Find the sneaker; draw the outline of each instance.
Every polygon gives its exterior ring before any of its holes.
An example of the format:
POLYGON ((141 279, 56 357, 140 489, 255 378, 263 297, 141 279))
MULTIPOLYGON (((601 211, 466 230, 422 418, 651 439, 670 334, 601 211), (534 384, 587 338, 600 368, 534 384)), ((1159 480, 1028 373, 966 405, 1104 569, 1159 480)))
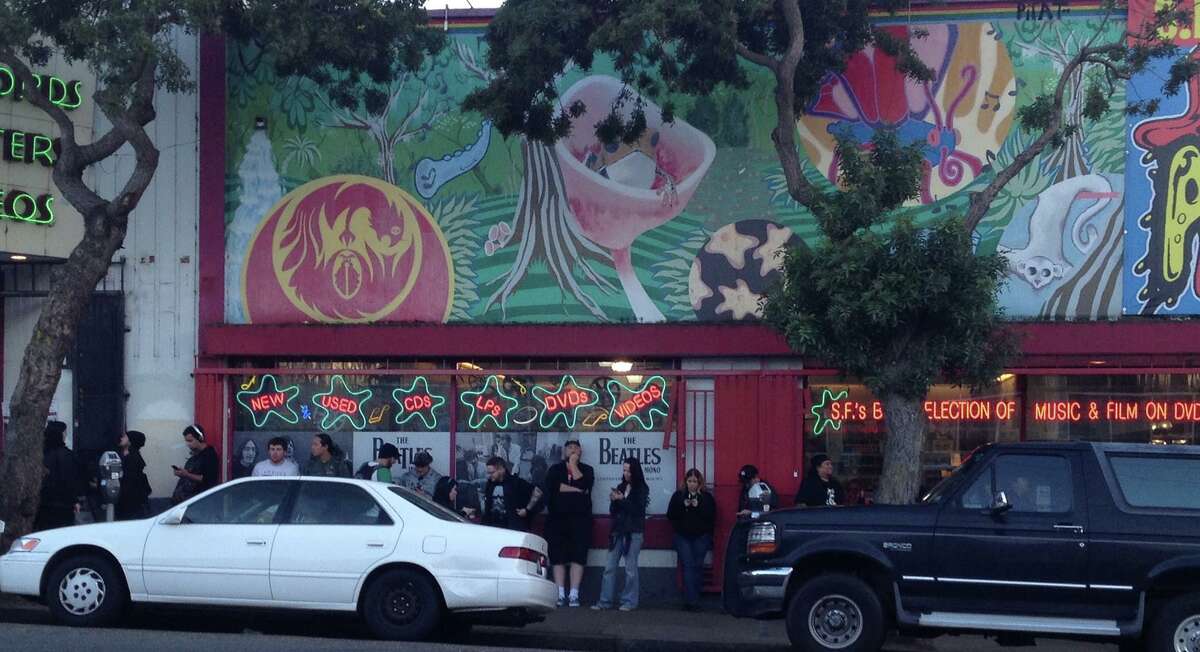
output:
POLYGON ((577 608, 581 606, 580 600, 577 596, 569 598, 569 607, 573 608, 577 608))
POLYGON ((567 598, 563 596, 560 596, 557 600, 557 607, 565 607, 567 604, 567 598))
POLYGON ((636 609, 636 607, 628 605, 620 605, 619 610, 623 612, 627 612, 632 611, 636 609))
POLYGON ((608 610, 612 608, 610 606, 604 605, 598 603, 592 605, 589 609, 599 611, 604 610, 608 610))

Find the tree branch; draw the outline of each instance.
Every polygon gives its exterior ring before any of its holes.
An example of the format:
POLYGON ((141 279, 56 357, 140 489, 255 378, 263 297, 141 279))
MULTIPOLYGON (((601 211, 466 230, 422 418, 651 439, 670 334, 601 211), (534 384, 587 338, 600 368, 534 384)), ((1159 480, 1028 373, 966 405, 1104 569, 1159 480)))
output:
POLYGON ((753 51, 749 47, 739 41, 736 45, 736 50, 738 55, 751 62, 775 72, 777 71, 779 65, 779 61, 761 53, 753 51))
POLYGON ((796 118, 795 73, 804 56, 805 37, 803 20, 798 3, 793 0, 777 0, 777 5, 785 17, 789 33, 789 46, 784 56, 773 69, 776 80, 775 97, 777 113, 777 124, 772 133, 772 138, 779 156, 790 196, 798 202, 815 211, 814 204, 820 193, 812 185, 804 175, 802 162, 795 142, 796 118))

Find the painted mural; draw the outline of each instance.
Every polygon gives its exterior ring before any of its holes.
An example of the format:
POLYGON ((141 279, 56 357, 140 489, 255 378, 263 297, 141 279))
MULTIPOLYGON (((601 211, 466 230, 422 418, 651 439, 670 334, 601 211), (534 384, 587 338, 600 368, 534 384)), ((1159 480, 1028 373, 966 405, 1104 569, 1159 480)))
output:
MULTIPOLYGON (((1129 82, 1129 95, 1138 99, 1161 98, 1156 116, 1131 117, 1128 126, 1128 157, 1127 164, 1129 192, 1125 216, 1129 264, 1126 273, 1125 309, 1128 314, 1200 315, 1200 271, 1197 267, 1197 242, 1200 238, 1200 140, 1196 126, 1200 119, 1200 81, 1194 78, 1181 92, 1173 96, 1164 96, 1159 89, 1168 72, 1169 61, 1161 60, 1129 82)), ((1194 51, 1200 43, 1200 25, 1173 26, 1167 36, 1186 51, 1194 51)), ((1129 22, 1131 29, 1143 23, 1155 8, 1150 0, 1131 2, 1129 22)))
MULTIPOLYGON (((775 123, 771 79, 748 65, 752 83, 743 91, 720 90, 700 98, 675 97, 676 119, 667 124, 652 101, 647 108, 648 130, 638 142, 613 146, 597 141, 592 129, 623 88, 610 63, 599 58, 591 71, 567 70, 559 82, 565 102, 580 101, 586 108, 569 137, 552 146, 501 135, 481 116, 459 110, 463 97, 489 80, 481 27, 452 29, 449 46, 421 69, 380 90, 389 98, 382 113, 338 108, 316 86, 297 78, 278 79, 255 46, 230 44, 227 57, 226 318, 231 323, 359 322, 632 322, 757 319, 760 297, 779 276, 781 249, 818 238, 817 222, 788 196, 769 135, 775 123)), ((844 75, 831 76, 797 128, 813 181, 828 188, 837 165, 832 144, 840 134, 865 143, 879 129, 895 129, 905 142, 923 142, 926 167, 920 196, 906 209, 918 222, 964 208, 967 197, 1032 139, 1014 119, 1017 108, 1057 80, 1059 70, 1100 26, 1100 18, 1080 9, 1061 19, 962 19, 951 23, 934 16, 888 26, 897 36, 909 36, 937 76, 927 84, 899 77, 885 53, 868 50, 855 56, 844 75)), ((977 251, 1005 253, 1011 263, 1002 302, 1010 317, 1093 320, 1121 315, 1125 149, 1124 120, 1117 112, 1069 137, 1008 185, 977 230, 977 251)), ((1067 111, 1080 115, 1084 80, 1099 71, 1085 69, 1071 82, 1067 111)))

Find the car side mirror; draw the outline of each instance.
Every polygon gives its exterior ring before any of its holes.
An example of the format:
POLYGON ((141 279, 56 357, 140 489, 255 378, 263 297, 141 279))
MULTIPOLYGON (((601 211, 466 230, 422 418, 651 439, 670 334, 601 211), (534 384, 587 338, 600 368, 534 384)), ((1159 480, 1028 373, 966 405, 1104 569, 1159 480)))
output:
POLYGON ((179 525, 183 523, 186 507, 180 506, 167 513, 159 522, 160 524, 169 525, 179 525))
POLYGON ((992 516, 999 516, 1012 509, 1012 505, 1009 501, 1005 492, 1001 491, 997 493, 989 510, 992 516))

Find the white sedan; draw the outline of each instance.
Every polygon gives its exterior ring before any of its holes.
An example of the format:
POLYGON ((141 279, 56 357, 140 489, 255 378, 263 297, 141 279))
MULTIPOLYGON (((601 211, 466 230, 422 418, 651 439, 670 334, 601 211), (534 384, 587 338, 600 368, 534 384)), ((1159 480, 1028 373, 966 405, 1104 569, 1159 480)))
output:
POLYGON ((41 597, 58 623, 80 626, 102 626, 116 622, 130 602, 188 604, 359 612, 376 637, 415 641, 428 637, 448 618, 518 624, 535 621, 556 606, 557 589, 547 575, 547 542, 535 535, 471 524, 414 492, 396 486, 362 480, 306 477, 302 478, 248 478, 221 485, 151 519, 77 526, 34 533, 18 539, 0 561, 0 591, 41 597))

